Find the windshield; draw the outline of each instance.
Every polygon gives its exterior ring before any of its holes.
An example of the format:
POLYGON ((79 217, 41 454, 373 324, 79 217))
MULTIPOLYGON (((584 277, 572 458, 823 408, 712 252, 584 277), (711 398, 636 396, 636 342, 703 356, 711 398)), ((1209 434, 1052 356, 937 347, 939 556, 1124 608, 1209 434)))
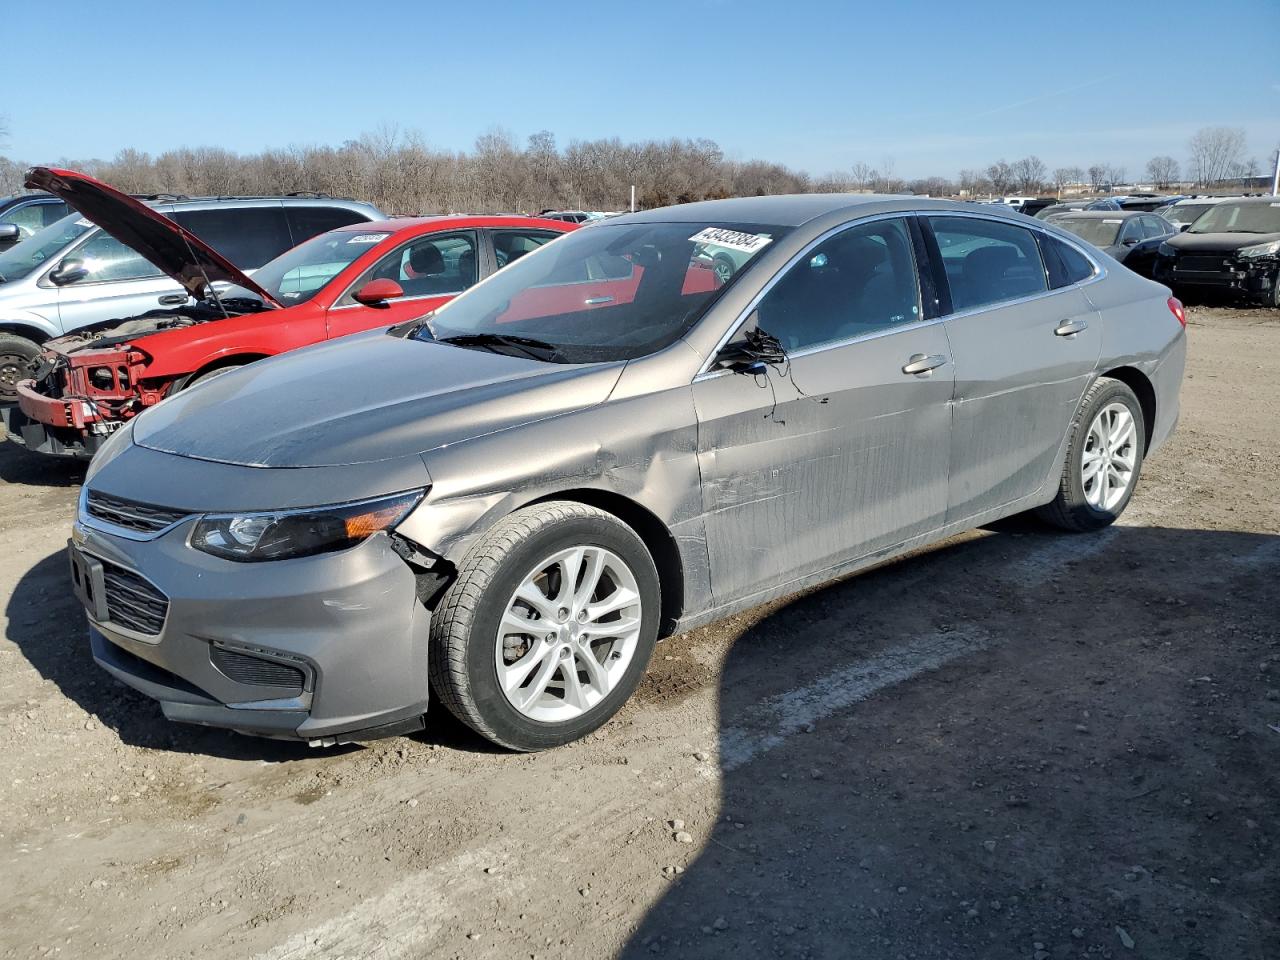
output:
POLYGON ((1118 218, 1080 219, 1056 218, 1053 225, 1066 230, 1097 247, 1106 247, 1114 244, 1118 233, 1124 221, 1118 218))
POLYGON ((1187 232, 1195 234, 1216 233, 1240 233, 1261 234, 1280 233, 1280 200, 1271 202, 1249 203, 1219 203, 1196 220, 1187 232))
POLYGON ((307 301, 339 273, 362 254, 390 235, 390 231, 370 231, 356 232, 344 229, 322 234, 297 246, 264 265, 253 276, 254 281, 284 306, 289 306, 307 301))
POLYGON ((0 254, 0 276, 7 280, 21 279, 42 268, 45 263, 57 255, 72 242, 94 227, 90 221, 80 218, 78 213, 63 218, 35 233, 30 237, 0 254))
POLYGON ((481 338, 491 346, 495 338, 524 338, 540 343, 548 359, 569 363, 632 359, 660 350, 685 334, 703 313, 775 240, 790 231, 775 225, 730 223, 605 223, 568 234, 527 255, 437 311, 429 320, 430 331, 422 330, 414 335, 424 339, 481 338), (703 251, 708 247, 736 256, 732 270, 717 271, 703 251))
POLYGON ((1192 223, 1207 210, 1216 205, 1212 204, 1195 204, 1183 205, 1179 204, 1170 207, 1161 212, 1164 217, 1173 223, 1192 223))

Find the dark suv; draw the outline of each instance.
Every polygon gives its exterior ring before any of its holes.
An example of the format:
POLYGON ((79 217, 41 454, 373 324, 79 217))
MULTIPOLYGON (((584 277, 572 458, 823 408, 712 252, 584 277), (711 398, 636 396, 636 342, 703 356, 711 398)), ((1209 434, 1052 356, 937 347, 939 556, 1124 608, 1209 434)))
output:
POLYGON ((1183 292, 1218 290, 1239 295, 1266 306, 1280 307, 1280 197, 1248 197, 1221 202, 1207 210, 1185 231, 1160 244, 1154 268, 1155 279, 1183 292))

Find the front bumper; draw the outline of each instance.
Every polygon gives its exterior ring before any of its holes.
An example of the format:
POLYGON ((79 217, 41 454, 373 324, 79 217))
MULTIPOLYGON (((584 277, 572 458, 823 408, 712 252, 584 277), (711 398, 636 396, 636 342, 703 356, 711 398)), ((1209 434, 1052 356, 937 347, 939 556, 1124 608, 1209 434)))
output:
POLYGON ((87 599, 90 643, 95 661, 116 678, 157 701, 167 718, 265 736, 324 743, 364 740, 422 729, 428 699, 427 654, 430 614, 418 598, 414 573, 379 534, 346 551, 284 561, 239 564, 206 555, 186 545, 194 519, 187 519, 150 540, 138 540, 77 521, 70 546, 80 570, 96 569, 100 592, 104 567, 112 584, 104 595, 87 599), (140 625, 134 589, 150 596, 149 621, 140 625))
POLYGON ((1280 276, 1280 262, 1273 258, 1264 258, 1254 261, 1247 261, 1224 255, 1199 254, 1176 257, 1158 256, 1153 269, 1153 279, 1174 288, 1194 288, 1223 291, 1242 295, 1255 299, 1266 300, 1272 293, 1273 287, 1280 276))

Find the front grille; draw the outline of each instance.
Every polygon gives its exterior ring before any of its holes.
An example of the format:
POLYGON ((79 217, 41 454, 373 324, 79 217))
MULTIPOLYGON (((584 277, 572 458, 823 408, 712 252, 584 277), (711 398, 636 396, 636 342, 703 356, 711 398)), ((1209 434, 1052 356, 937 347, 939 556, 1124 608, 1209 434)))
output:
POLYGON ((288 688, 296 695, 302 694, 305 676, 301 670, 281 663, 266 660, 222 647, 214 646, 211 651, 211 660, 214 666, 228 678, 244 684, 288 688))
POLYGON ((168 599, 152 584, 133 572, 105 561, 101 561, 104 575, 105 599, 109 622, 145 635, 158 635, 162 628, 168 611, 168 599))
POLYGON ((188 516, 186 512, 110 496, 92 490, 87 493, 86 504, 88 513, 95 518, 114 525, 139 532, 157 532, 188 516))
POLYGON ((1199 272, 1218 272, 1224 269, 1224 258, 1220 256, 1182 256, 1176 262, 1176 269, 1180 271, 1199 272))

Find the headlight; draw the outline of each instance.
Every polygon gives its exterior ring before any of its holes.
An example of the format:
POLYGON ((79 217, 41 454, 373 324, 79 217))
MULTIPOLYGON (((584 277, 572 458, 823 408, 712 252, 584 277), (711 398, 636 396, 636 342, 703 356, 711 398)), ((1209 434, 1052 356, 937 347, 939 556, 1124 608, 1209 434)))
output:
POLYGON ((1162 242, 1157 249, 1158 255, 1169 257, 1174 257, 1176 254, 1176 249, 1166 242, 1162 242))
POLYGON ((262 561, 301 557, 343 549, 357 544, 375 533, 393 528, 421 499, 426 490, 416 490, 391 496, 357 502, 284 511, 202 516, 189 539, 191 547, 235 562, 262 561))
POLYGON ((1243 259, 1251 259, 1272 256, 1280 252, 1280 240, 1258 244, 1239 249, 1237 252, 1237 256, 1243 259))

